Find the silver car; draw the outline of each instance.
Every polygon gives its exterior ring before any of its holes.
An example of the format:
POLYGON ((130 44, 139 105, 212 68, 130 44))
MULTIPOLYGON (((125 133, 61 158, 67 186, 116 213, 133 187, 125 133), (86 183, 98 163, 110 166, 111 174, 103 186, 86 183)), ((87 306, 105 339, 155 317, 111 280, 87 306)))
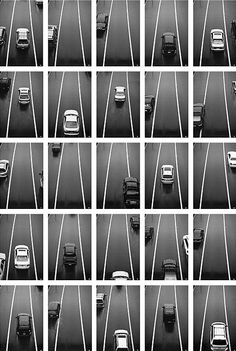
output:
POLYGON ((126 98, 125 93, 126 88, 122 86, 117 86, 115 89, 115 101, 118 102, 124 102, 126 98))
POLYGON ((227 326, 225 323, 221 322, 215 322, 211 324, 210 333, 210 340, 211 350, 214 351, 227 351, 229 343, 228 342, 227 330, 227 326))
POLYGON ((172 184, 174 181, 174 167, 171 165, 163 165, 161 168, 161 182, 164 184, 172 184))
POLYGON ((66 135, 72 136, 76 136, 79 135, 80 125, 79 119, 79 115, 77 111, 75 110, 66 110, 64 113, 63 124, 63 128, 65 136, 66 135))
POLYGON ((235 151, 231 151, 227 153, 227 158, 229 166, 229 167, 234 168, 236 168, 236 153, 235 151))
POLYGON ((18 89, 18 99, 19 103, 24 105, 30 103, 30 89, 27 87, 22 87, 18 89))
POLYGON ((211 50, 216 52, 220 52, 225 50, 225 38, 224 31, 221 29, 212 29, 210 33, 210 44, 211 50))
POLYGON ((28 49, 30 45, 30 37, 29 30, 26 28, 18 28, 16 31, 16 48, 19 49, 28 49))
POLYGON ((19 245, 15 247, 14 252, 14 264, 16 269, 20 269, 22 270, 29 269, 30 267, 30 251, 27 245, 19 245))

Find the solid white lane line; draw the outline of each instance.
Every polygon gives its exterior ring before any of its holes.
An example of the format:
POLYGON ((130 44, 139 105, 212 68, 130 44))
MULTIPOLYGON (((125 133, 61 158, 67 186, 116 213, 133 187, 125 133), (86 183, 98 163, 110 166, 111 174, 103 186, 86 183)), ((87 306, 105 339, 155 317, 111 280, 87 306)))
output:
POLYGON ((84 50, 83 37, 82 31, 81 20, 80 11, 79 4, 79 0, 77 0, 77 5, 78 15, 79 29, 81 42, 81 46, 83 61, 83 65, 86 66, 86 62, 84 50))
POLYGON ((229 351, 231 351, 231 343, 230 338, 229 327, 228 316, 227 311, 226 300, 225 291, 225 287, 224 285, 222 286, 223 292, 223 299, 224 307, 225 319, 227 327, 226 331, 227 333, 229 345, 229 351))
POLYGON ((157 159, 156 164, 154 177, 153 190, 152 194, 151 209, 153 209, 154 202, 155 198, 155 192, 157 179, 157 175, 158 167, 159 163, 160 155, 162 145, 160 142, 157 155, 157 159))
POLYGON ((178 232, 177 227, 176 214, 174 214, 174 218, 175 234, 176 243, 177 251, 178 258, 180 273, 180 277, 182 281, 183 279, 182 268, 180 256, 179 246, 178 239, 178 232))
POLYGON ((35 208, 38 209, 37 201, 36 190, 35 186, 34 171, 33 164, 32 149, 32 143, 30 143, 30 156, 31 172, 33 186, 34 200, 35 204, 35 208))
POLYGON ((82 121, 83 133, 84 137, 86 137, 86 131, 84 119, 83 107, 82 98, 81 91, 80 76, 80 72, 77 72, 78 84, 78 90, 80 105, 81 117, 82 121))
POLYGON ((32 223, 31 214, 29 214, 29 219, 30 233, 31 243, 32 253, 34 266, 35 278, 37 281, 38 279, 37 269, 36 262, 35 254, 34 245, 33 236, 32 223))
POLYGON ((14 300, 15 296, 16 286, 13 287, 13 292, 11 304, 10 311, 8 326, 7 334, 6 347, 5 351, 8 351, 9 345, 10 332, 12 317, 13 310, 14 300))
POLYGON ((30 307, 32 320, 33 334, 34 340, 35 350, 38 351, 37 339, 35 326, 34 315, 33 308, 32 297, 31 286, 28 286, 29 290, 30 303, 30 307))
POLYGON ((175 157, 176 168, 177 180, 178 188, 179 196, 180 204, 180 208, 183 209, 182 196, 181 192, 180 179, 179 175, 178 162, 177 147, 176 143, 174 143, 175 157))
POLYGON ((108 39, 110 25, 111 19, 112 10, 113 2, 115 0, 111 0, 111 3, 109 13, 108 22, 106 35, 104 49, 103 57, 103 61, 102 66, 105 66, 106 54, 108 39))
POLYGON ((225 175, 226 189, 227 193, 228 205, 229 209, 231 209, 231 202, 229 188, 228 180, 227 171, 227 166, 225 158, 226 156, 225 148, 225 144, 223 142, 222 144, 223 152, 224 168, 225 175))
POLYGON ((228 280, 231 280, 230 266, 229 263, 228 248, 227 244, 226 227, 225 218, 225 214, 221 215, 223 216, 223 232, 224 238, 225 250, 226 258, 227 268, 228 276, 228 280))
POLYGON ((179 318, 178 307, 177 295, 176 291, 176 287, 174 284, 174 296, 175 300, 176 312, 176 316, 177 322, 178 332, 179 340, 180 350, 183 351, 182 339, 181 335, 180 324, 179 318))
POLYGON ((134 66, 134 62, 133 53, 132 45, 131 34, 130 29, 129 14, 128 5, 128 1, 126 0, 126 11, 127 19, 128 33, 129 41, 130 51, 132 66, 134 66))
POLYGON ((105 184, 104 189, 103 204, 103 210, 105 207, 106 198, 107 186, 108 180, 109 170, 111 158, 113 143, 111 143, 110 146, 108 161, 106 173, 105 184))
POLYGON ((203 266, 204 256, 206 243, 208 231, 209 222, 210 218, 210 214, 208 214, 206 226, 205 230, 205 234, 203 242, 203 247, 202 252, 200 265, 199 276, 198 280, 201 280, 203 266))
POLYGON ((108 300, 108 304, 106 317, 105 326, 104 332, 103 345, 103 349, 101 350, 106 351, 106 339, 107 333, 108 321, 110 309, 111 299, 112 294, 113 286, 110 286, 109 296, 108 300))
POLYGON ((57 349, 58 338, 59 332, 59 328, 62 311, 62 307, 63 301, 64 296, 65 286, 62 286, 62 293, 60 301, 60 312, 58 320, 57 319, 56 334, 55 338, 54 351, 58 350, 57 349))
POLYGON ((54 135, 54 139, 57 135, 58 120, 60 107, 61 99, 62 91, 64 79, 65 72, 63 70, 62 75, 62 77, 60 87, 58 101, 57 106, 56 119, 55 124, 54 135))
POLYGON ((208 286, 207 289, 206 301, 205 302, 204 311, 202 325, 201 333, 200 342, 200 347, 199 351, 202 351, 203 338, 204 334, 205 321, 206 317, 207 306, 210 289, 210 286, 208 286))
POLYGON ((199 66, 203 65, 202 64, 202 59, 203 53, 204 41, 206 28, 207 14, 208 16, 209 1, 211 0, 207 0, 206 12, 205 13, 204 23, 202 36, 201 45, 200 53, 199 66))
POLYGON ((226 42, 226 46, 228 59, 228 63, 230 63, 227 65, 231 66, 231 61, 229 48, 228 39, 227 29, 226 24, 225 9, 224 4, 224 0, 222 0, 222 10, 223 14, 224 30, 226 42))
POLYGON ((126 159, 127 163, 128 177, 132 176, 131 175, 130 170, 129 160, 128 145, 129 144, 125 143, 126 151, 126 159))
POLYGON ((37 130, 36 119, 35 114, 34 101, 33 94, 32 81, 31 72, 29 72, 29 80, 30 84, 31 100, 32 111, 33 117, 34 129, 36 139, 38 136, 37 130))
POLYGON ((12 85, 11 87, 11 91, 9 105, 8 113, 7 122, 6 133, 6 137, 8 137, 9 131, 10 120, 11 114, 12 103, 13 99, 13 95, 15 83, 16 76, 16 72, 14 72, 13 77, 12 85))
POLYGON ((179 33, 178 22, 177 9, 176 4, 176 0, 174 0, 174 6, 175 18, 176 30, 177 38, 178 46, 180 61, 180 66, 183 66, 182 54, 181 50, 180 39, 179 33))
POLYGON ((60 177, 61 167, 63 155, 64 149, 64 145, 65 145, 63 142, 62 147, 61 156, 60 158, 58 172, 57 179, 56 188, 55 195, 54 204, 53 208, 56 209, 57 201, 58 192, 59 186, 60 177))
POLYGON ((177 78, 177 74, 178 73, 174 72, 175 86, 175 88, 176 101, 177 109, 178 119, 180 134, 181 138, 183 137, 182 126, 181 122, 180 109, 179 104, 178 89, 177 78))
POLYGON ((109 102, 111 90, 112 79, 113 77, 113 72, 111 72, 111 74, 109 84, 108 93, 106 102, 106 106, 104 118, 103 129, 102 137, 104 138, 105 136, 105 130, 107 121, 107 117, 109 102))
POLYGON ((223 87, 224 95, 225 107, 226 115, 227 125, 229 137, 231 138, 231 133, 230 124, 229 117, 228 106, 226 92, 225 76, 225 72, 222 72, 223 78, 223 87))
POLYGON ((104 261, 103 269, 103 273, 102 280, 105 280, 106 269, 107 261, 108 252, 110 236, 111 232, 111 228, 112 222, 113 214, 111 214, 110 217, 108 229, 106 245, 104 261))
POLYGON ((132 328, 131 319, 129 305, 128 290, 127 284, 125 287, 126 299, 127 309, 128 319, 130 334, 131 343, 132 347, 132 351, 135 351, 133 336, 132 328))
POLYGON ((206 100, 208 87, 210 75, 211 72, 208 71, 207 74, 206 85, 205 86, 204 95, 203 104, 205 105, 206 104, 206 100))
POLYGON ((79 243, 80 247, 81 259, 83 274, 83 279, 86 280, 86 274, 84 260, 83 250, 82 243, 81 232, 80 221, 79 216, 81 215, 77 214, 78 231, 79 243))
POLYGON ((30 21, 31 33, 32 33, 31 35, 32 39, 33 49, 34 56, 35 66, 38 66, 37 61, 37 57, 35 44, 34 35, 33 24, 32 19, 31 4, 31 0, 28 0, 29 12, 30 21))
POLYGON ((77 146, 78 160, 78 161, 80 180, 81 189, 83 204, 83 208, 86 209, 86 204, 84 192, 83 178, 82 169, 81 162, 80 151, 80 147, 78 142, 77 146))
POLYGON ((153 329, 152 336, 151 351, 154 351, 154 347, 155 339, 156 330, 157 314, 159 305, 160 295, 162 287, 163 286, 159 286, 159 288, 158 292, 156 305, 154 318, 153 329))
POLYGON ((160 84, 162 73, 163 72, 159 72, 159 74, 157 86, 155 98, 155 102, 153 116, 152 126, 151 133, 151 137, 153 137, 155 124, 156 114, 158 100, 159 92, 160 84))
POLYGON ((134 134, 133 121, 132 115, 131 102, 130 98, 129 85, 128 72, 126 72, 126 78, 127 92, 128 102, 129 112, 130 122, 131 130, 132 138, 134 138, 134 134))
POLYGON ((134 276, 133 265, 131 251, 130 243, 129 234, 128 225, 127 214, 125 214, 126 228, 127 243, 128 245, 129 259, 131 272, 132 280, 134 280, 134 276))
POLYGON ((60 227, 60 229, 58 243, 57 250, 56 261, 54 275, 54 280, 56 280, 58 267, 59 256, 60 250, 61 240, 63 228, 64 220, 64 215, 63 213, 60 227))
POLYGON ((54 61, 54 66, 56 66, 57 62, 58 51, 59 45, 60 34, 61 28, 62 17, 64 8, 64 4, 65 0, 62 0, 62 4, 60 14, 59 21, 58 30, 58 34, 56 46, 54 61))
MULTIPOLYGON (((154 35, 152 49, 151 62, 151 66, 153 66, 155 53, 156 42, 157 30, 159 19, 160 11, 162 0, 160 0, 158 6, 157 15, 156 19, 154 35)), ((157 96, 156 94, 156 98, 157 100, 157 96)))
POLYGON ((78 298, 80 317, 81 327, 82 337, 83 343, 83 347, 84 351, 86 351, 86 343, 85 339, 84 326, 83 321, 82 308, 81 299, 80 286, 78 286, 78 298))
POLYGON ((156 233, 155 243, 153 257, 152 265, 151 276, 151 280, 153 280, 155 269, 156 254, 157 250, 157 243, 159 235, 159 231, 160 227, 161 217, 162 215, 160 214, 158 219, 158 223, 156 233))
POLYGON ((10 49, 11 37, 13 23, 14 13, 15 12, 16 0, 14 0, 12 11, 11 19, 10 23, 10 27, 8 41, 7 49, 6 60, 6 66, 8 66, 9 54, 10 49))
POLYGON ((206 171, 208 156, 209 151, 210 143, 207 144, 207 149, 205 158, 204 167, 202 181, 201 188, 200 197, 199 204, 199 208, 200 210, 202 206, 202 202, 203 196, 204 186, 206 171))
POLYGON ((8 280, 9 272, 10 262, 11 256, 12 246, 14 231, 15 228, 16 214, 14 214, 12 227, 11 232, 10 242, 9 247, 8 256, 7 263, 6 276, 6 280, 8 280))
POLYGON ((16 151, 17 143, 15 143, 14 146, 12 160, 12 164, 10 168, 9 184, 8 187, 7 196, 6 205, 6 209, 8 209, 9 202, 10 192, 12 177, 13 170, 14 164, 15 155, 16 151))

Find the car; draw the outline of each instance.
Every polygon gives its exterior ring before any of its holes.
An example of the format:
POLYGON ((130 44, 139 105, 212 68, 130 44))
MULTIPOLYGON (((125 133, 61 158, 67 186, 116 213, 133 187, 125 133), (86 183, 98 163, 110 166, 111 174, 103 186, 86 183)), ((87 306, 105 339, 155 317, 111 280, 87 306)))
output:
POLYGON ((61 307, 60 302, 56 301, 52 301, 49 303, 48 310, 48 317, 51 319, 57 319, 59 317, 60 313, 60 311, 61 307))
POLYGON ((16 48, 19 49, 23 49, 21 50, 28 49, 30 46, 30 33, 28 29, 26 28, 18 28, 16 31, 16 48))
POLYGON ((204 239, 204 229, 198 228, 194 228, 193 233, 193 241, 194 245, 198 245, 202 243, 204 239))
POLYGON ((154 227, 152 226, 146 225, 145 228, 145 239, 148 240, 153 238, 154 232, 154 227))
POLYGON ((39 173, 40 179, 40 188, 43 189, 44 178, 43 175, 43 170, 39 173))
POLYGON ((43 6, 43 0, 35 0, 36 5, 40 6, 38 7, 43 6))
POLYGON ((3 280, 5 271, 6 260, 6 256, 5 253, 0 253, 0 280, 3 280))
POLYGON ((73 243, 67 243, 64 245, 63 252, 63 261, 64 265, 68 266, 72 266, 77 264, 77 249, 75 244, 73 243))
POLYGON ((214 351, 227 351, 229 346, 227 330, 227 325, 223 322, 215 322, 211 324, 210 331, 210 342, 211 350, 214 351))
POLYGON ((16 332, 19 337, 22 336, 30 336, 32 333, 32 318, 29 314, 25 313, 20 313, 16 316, 17 322, 16 332))
POLYGON ((7 73, 3 72, 0 75, 0 91, 2 92, 6 92, 10 89, 11 83, 11 79, 8 75, 7 73))
POLYGON ((232 81, 232 88, 235 95, 236 93, 236 81, 232 81))
POLYGON ((113 335, 114 343, 114 351, 129 351, 130 349, 130 340, 129 342, 130 336, 127 330, 119 329, 117 331, 116 329, 113 335))
POLYGON ((53 154, 57 154, 60 153, 61 149, 61 143, 52 143, 52 150, 53 154))
POLYGON ((102 32, 103 32, 107 29, 108 23, 108 18, 109 18, 108 14, 104 13, 99 13, 97 14, 96 23, 97 23, 96 26, 97 31, 102 32))
POLYGON ((101 309, 104 308, 105 304, 105 300, 106 294, 104 293, 97 293, 96 296, 96 301, 97 309, 101 309))
POLYGON ((190 255, 189 254, 189 237, 188 235, 184 235, 183 238, 183 244, 186 256, 190 255))
POLYGON ((111 279, 114 280, 127 280, 131 279, 129 277, 129 273, 125 271, 114 271, 112 274, 112 275, 111 279))
POLYGON ((176 317, 176 310, 175 312, 176 307, 172 304, 164 304, 162 308, 163 308, 163 321, 164 323, 171 324, 175 323, 176 317))
POLYGON ((0 26, 0 46, 5 45, 6 41, 6 27, 2 26, 0 26))
POLYGON ((137 216, 131 216, 130 219, 131 228, 135 231, 139 230, 140 226, 140 218, 137 214, 137 216))
POLYGON ((236 38, 236 20, 232 20, 231 25, 231 32, 234 38, 236 38))
POLYGON ((164 184, 173 184, 174 182, 174 167, 171 165, 163 165, 161 168, 161 182, 164 184))
POLYGON ((6 178, 8 176, 9 170, 9 161, 7 160, 0 160, 0 178, 6 178))
POLYGON ((236 152, 234 151, 229 151, 227 154, 227 158, 229 166, 229 167, 234 168, 236 168, 236 152))
POLYGON ((57 41, 58 33, 58 29, 56 25, 48 25, 48 44, 54 46, 56 45, 57 41))
POLYGON ((145 116, 150 116, 152 113, 154 109, 155 103, 155 97, 152 95, 147 95, 149 96, 145 96, 145 116))
POLYGON ((211 51, 216 52, 221 52, 225 50, 225 38, 224 31, 221 29, 212 29, 210 33, 210 47, 211 51))
POLYGON ((164 278, 164 280, 177 280, 177 265, 176 260, 172 259, 164 259, 162 263, 162 267, 164 278))
POLYGON ((176 38, 175 34, 170 32, 165 32, 167 33, 163 33, 162 38, 162 54, 165 56, 172 56, 176 55, 176 38))
POLYGON ((204 124, 205 109, 205 105, 202 103, 197 103, 193 105, 193 124, 195 128, 202 128, 204 124))
POLYGON ((78 111, 74 110, 67 110, 64 112, 63 123, 63 127, 64 135, 72 136, 76 136, 79 135, 80 124, 78 111))
POLYGON ((140 185, 138 179, 134 177, 126 177, 123 181, 123 191, 124 203, 127 208, 137 208, 139 207, 140 199, 140 185))
POLYGON ((30 102, 30 89, 27 87, 22 87, 18 89, 18 102, 23 105, 31 103, 30 102))
POLYGON ((116 88, 115 86, 114 92, 115 90, 115 95, 114 97, 115 101, 119 103, 120 102, 124 102, 126 98, 125 94, 126 88, 122 86, 117 86, 116 88))
POLYGON ((15 247, 14 252, 14 264, 16 269, 25 270, 30 268, 30 251, 27 245, 19 245, 15 247))

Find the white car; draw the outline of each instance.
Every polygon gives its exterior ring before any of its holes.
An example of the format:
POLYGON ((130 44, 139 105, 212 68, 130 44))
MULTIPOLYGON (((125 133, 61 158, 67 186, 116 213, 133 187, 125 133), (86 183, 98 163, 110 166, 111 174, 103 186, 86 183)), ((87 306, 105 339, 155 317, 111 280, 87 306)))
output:
POLYGON ((30 45, 30 37, 29 30, 26 28, 18 28, 16 31, 16 48, 19 49, 28 49, 30 45))
POLYGON ((30 252, 28 246, 24 245, 19 245, 15 247, 14 252, 14 264, 16 269, 29 269, 30 267, 30 252))
POLYGON ((22 87, 18 89, 18 99, 19 103, 24 105, 30 103, 30 89, 27 87, 22 87))
POLYGON ((161 182, 164 184, 172 184, 174 181, 174 167, 171 165, 163 165, 161 168, 161 182))
POLYGON ((210 33, 210 46, 212 51, 224 51, 225 49, 225 40, 224 31, 221 29, 212 29, 210 33))
POLYGON ((9 170, 9 161, 7 160, 0 160, 0 178, 4 178, 8 176, 9 170))
POLYGON ((63 124, 63 128, 65 136, 66 135, 71 135, 71 136, 75 135, 75 136, 79 134, 80 124, 79 119, 79 115, 77 111, 75 110, 66 110, 64 113, 63 124))
POLYGON ((115 89, 115 101, 118 102, 124 102, 126 98, 125 93, 126 88, 121 86, 117 86, 115 89))
POLYGON ((221 322, 215 322, 211 324, 210 333, 210 340, 211 350, 214 351, 227 351, 229 343, 228 342, 227 330, 227 326, 225 323, 221 322))
POLYGON ((112 273, 112 278, 110 279, 115 280, 129 280, 129 273, 125 271, 116 271, 112 273))
POLYGON ((227 154, 228 163, 231 168, 236 168, 236 152, 234 151, 229 151, 227 154))
POLYGON ((188 235, 184 235, 183 238, 183 243, 186 256, 188 256, 189 252, 189 237, 188 235))
POLYGON ((130 336, 127 330, 119 329, 117 331, 116 329, 113 335, 114 343, 114 350, 117 351, 129 351, 130 349, 130 336))

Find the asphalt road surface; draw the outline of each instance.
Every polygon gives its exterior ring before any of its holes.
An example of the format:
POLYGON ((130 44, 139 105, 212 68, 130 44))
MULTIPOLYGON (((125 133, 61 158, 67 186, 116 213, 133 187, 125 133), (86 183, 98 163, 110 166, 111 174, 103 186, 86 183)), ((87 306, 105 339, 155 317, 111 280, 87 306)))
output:
POLYGON ((145 208, 159 208, 163 209, 172 208, 174 209, 179 208, 188 208, 188 145, 183 143, 149 143, 145 145, 145 208), (161 183, 161 169, 162 165, 172 165, 174 168, 174 183, 169 185, 161 183))
POLYGON ((92 313, 91 309, 92 295, 91 286, 66 286, 49 286, 48 299, 49 303, 52 301, 56 301, 60 302, 61 306, 60 314, 58 319, 49 319, 48 326, 49 327, 48 334, 48 351, 61 351, 86 350, 91 351, 92 336, 92 318, 91 320, 92 313))
POLYGON ((91 208, 91 145, 83 143, 63 143, 60 153, 55 155, 52 151, 52 144, 49 144, 48 149, 48 194, 49 208, 91 208))
POLYGON ((28 351, 43 350, 43 288, 35 286, 0 286, 0 304, 1 318, 5 322, 1 323, 0 334, 0 346, 1 350, 10 350, 21 351, 23 350, 28 351), (32 334, 28 337, 18 337, 16 333, 16 318, 19 313, 28 313, 32 318, 32 334))
POLYGON ((7 72, 7 76, 11 78, 11 88, 6 92, 1 92, 0 95, 0 137, 43 137, 43 76, 42 72, 7 72), (25 105, 20 104, 18 101, 19 92, 17 90, 22 87, 28 87, 30 90, 30 103, 25 105))
POLYGON ((97 75, 97 137, 140 137, 140 79, 139 72, 99 72, 97 75), (115 102, 115 89, 117 86, 121 86, 125 88, 125 92, 126 98, 124 102, 115 102))
POLYGON ((7 35, 6 43, 0 47, 0 66, 43 66, 43 8, 38 6, 35 1, 29 0, 14 0, 10 1, 6 0, 2 0, 0 3, 0 25, 6 27, 7 35), (19 28, 28 28, 30 35, 30 48, 24 50, 16 48, 16 30, 19 28))
POLYGON ((194 215, 194 227, 204 229, 204 240, 202 244, 194 246, 194 279, 205 280, 236 280, 236 260, 234 251, 236 240, 235 235, 236 215, 218 214, 213 214, 209 215, 194 215))
POLYGON ((83 214, 78 215, 72 214, 61 215, 57 214, 51 214, 48 218, 48 270, 49 280, 91 280, 91 216, 83 214), (63 263, 63 252, 65 243, 73 243, 76 245, 77 261, 77 266, 66 267, 63 263))
POLYGON ((43 207, 43 190, 40 186, 40 177, 39 173, 43 170, 43 145, 40 143, 2 143, 0 146, 0 160, 8 160, 10 165, 8 177, 0 179, 0 208, 7 209, 35 209, 43 207))
POLYGON ((184 286, 146 286, 145 291, 145 351, 159 350, 164 351, 184 351, 188 350, 188 287, 184 286), (173 304, 175 307, 176 319, 174 324, 169 324, 163 322, 163 310, 162 308, 164 304, 173 304))
POLYGON ((116 214, 114 215, 98 215, 97 218, 97 280, 111 279, 113 271, 125 271, 129 273, 130 279, 139 279, 139 251, 140 243, 139 230, 135 231, 131 228, 130 221, 131 215, 116 214))
POLYGON ((116 330, 120 329, 127 330, 129 334, 129 338, 130 350, 135 351, 140 351, 140 295, 139 286, 97 286, 97 293, 106 293, 105 306, 103 309, 97 309, 97 351, 109 351, 113 349, 114 343, 113 335, 116 330))
POLYGON ((187 215, 163 214, 165 215, 146 215, 145 220, 145 225, 150 226, 154 228, 154 234, 152 238, 145 240, 145 278, 151 280, 159 280, 164 279, 162 268, 162 262, 166 259, 172 259, 176 260, 178 267, 177 274, 177 278, 182 280, 188 278, 188 259, 185 252, 183 244, 183 236, 188 234, 188 219, 187 215))
POLYGON ((151 114, 145 116, 145 137, 188 137, 188 72, 146 72, 145 77, 145 96, 153 96, 155 99, 155 103, 153 111, 151 114))
POLYGON ((188 1, 184 0, 170 0, 166 1, 162 0, 147 0, 145 3, 145 66, 188 66, 188 1), (175 33, 177 44, 177 51, 176 55, 171 57, 163 56, 161 52, 162 42, 162 35, 167 32, 175 33))
POLYGON ((48 79, 48 114, 49 118, 48 125, 48 129, 49 137, 64 137, 63 122, 64 112, 67 110, 76 110, 79 115, 79 122, 80 128, 78 137, 91 137, 91 72, 50 72, 48 79))
POLYGON ((201 103, 205 105, 204 127, 201 129, 194 127, 194 137, 236 137, 236 122, 234 117, 236 110, 236 94, 235 94, 231 83, 236 80, 236 72, 194 72, 194 103, 201 103))
POLYGON ((140 62, 140 1, 136 0, 97 0, 97 14, 104 13, 108 14, 109 17, 107 29, 102 33, 97 33, 97 66, 139 66, 140 62))
POLYGON ((126 177, 135 177, 140 181, 140 157, 139 144, 131 143, 133 144, 123 143, 99 143, 97 146, 97 208, 125 208, 123 197, 123 179, 126 177))
POLYGON ((235 169, 229 167, 227 159, 227 152, 232 151, 236 152, 236 144, 232 143, 199 143, 194 145, 194 208, 219 208, 236 209, 236 173, 235 169))
POLYGON ((48 25, 56 25, 58 29, 57 45, 50 45, 48 49, 48 61, 50 66, 91 66, 91 0, 50 0, 48 6, 48 25))
POLYGON ((194 66, 236 66, 236 39, 232 31, 231 23, 236 17, 236 5, 234 1, 228 0, 221 1, 215 0, 209 0, 205 1, 199 0, 195 0, 193 4, 194 8, 194 66), (212 29, 220 29, 224 31, 225 37, 225 51, 216 53, 210 51, 210 33, 212 29))
POLYGON ((195 286, 194 291, 194 351, 198 351, 202 350, 207 351, 211 350, 209 339, 210 337, 210 327, 213 322, 222 322, 227 324, 227 335, 229 342, 229 350, 235 350, 236 346, 236 329, 235 325, 236 309, 236 290, 235 286, 195 286))

